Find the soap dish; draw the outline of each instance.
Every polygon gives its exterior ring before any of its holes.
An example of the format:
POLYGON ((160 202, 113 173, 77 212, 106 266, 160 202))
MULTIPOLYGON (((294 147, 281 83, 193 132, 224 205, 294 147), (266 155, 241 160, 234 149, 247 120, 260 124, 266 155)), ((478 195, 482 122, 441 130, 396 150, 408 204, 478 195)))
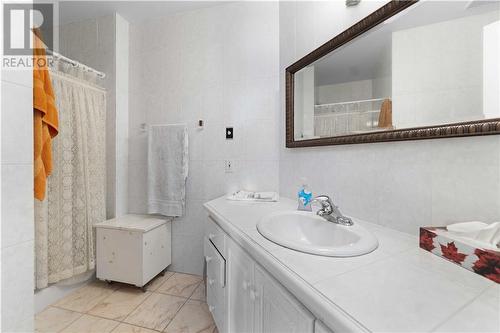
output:
POLYGON ((420 227, 419 247, 423 249, 454 263, 466 269, 500 284, 500 250, 486 247, 482 244, 473 240, 465 239, 452 234, 444 227, 420 227))

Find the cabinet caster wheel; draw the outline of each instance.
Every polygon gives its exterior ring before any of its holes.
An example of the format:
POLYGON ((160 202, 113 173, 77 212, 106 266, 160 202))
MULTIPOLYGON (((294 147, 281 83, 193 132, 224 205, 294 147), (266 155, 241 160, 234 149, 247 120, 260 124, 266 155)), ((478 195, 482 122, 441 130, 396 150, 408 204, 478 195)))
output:
POLYGON ((142 288, 141 286, 141 290, 144 294, 145 293, 147 289, 146 288, 144 285, 142 288))
POLYGON ((160 272, 160 276, 165 276, 165 270, 164 270, 160 272))
POLYGON ((107 280, 104 281, 109 285, 113 284, 113 281, 107 280))

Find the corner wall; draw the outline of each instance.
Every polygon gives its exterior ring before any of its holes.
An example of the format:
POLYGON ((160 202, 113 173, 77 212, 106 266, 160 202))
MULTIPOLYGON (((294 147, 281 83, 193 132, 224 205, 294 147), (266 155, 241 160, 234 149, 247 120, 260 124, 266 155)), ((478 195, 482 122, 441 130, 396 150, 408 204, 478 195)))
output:
MULTIPOLYGON (((128 213, 128 63, 128 22, 119 15, 115 14, 61 25, 59 32, 61 53, 66 56, 105 73, 106 77, 101 83, 107 90, 106 109, 106 217, 111 218, 128 213)), ((69 1, 65 6, 72 6, 69 1)))
POLYGON ((32 70, 20 70, 14 71, 2 70, 1 91, 1 190, 1 332, 33 332, 34 300, 33 296, 34 284, 34 208, 33 175, 33 117, 32 94, 32 70))
POLYGON ((278 109, 278 2, 236 2, 219 5, 131 25, 131 81, 130 105, 129 202, 130 211, 134 213, 146 213, 147 132, 141 130, 141 124, 155 124, 186 123, 189 131, 189 174, 187 182, 186 216, 174 219, 172 234, 172 265, 170 269, 182 272, 199 274, 203 273, 203 238, 206 215, 202 203, 238 189, 278 191, 277 119, 278 109), (234 126, 234 140, 225 140, 225 126, 234 126), (233 173, 224 173, 224 160, 233 161, 233 173), (205 125, 203 129, 196 128, 198 119, 204 119, 205 125))

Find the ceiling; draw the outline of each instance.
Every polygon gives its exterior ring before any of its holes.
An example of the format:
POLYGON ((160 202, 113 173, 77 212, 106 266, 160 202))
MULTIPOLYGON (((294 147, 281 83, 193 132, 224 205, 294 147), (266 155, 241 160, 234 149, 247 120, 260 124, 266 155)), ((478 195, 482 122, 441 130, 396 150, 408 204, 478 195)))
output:
POLYGON ((58 1, 59 7, 59 24, 65 24, 75 22, 87 19, 110 15, 115 13, 119 14, 131 23, 136 23, 148 19, 172 15, 183 12, 217 5, 226 1, 73 1, 58 1))

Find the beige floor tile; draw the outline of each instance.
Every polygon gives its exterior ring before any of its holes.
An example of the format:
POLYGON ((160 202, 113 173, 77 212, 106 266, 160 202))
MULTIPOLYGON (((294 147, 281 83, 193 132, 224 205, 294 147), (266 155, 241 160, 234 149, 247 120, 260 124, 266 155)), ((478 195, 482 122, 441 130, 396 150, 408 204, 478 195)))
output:
POLYGON ((123 321, 128 314, 129 314, 152 293, 147 292, 143 292, 140 289, 131 287, 124 287, 114 292, 99 303, 88 312, 90 314, 119 321, 123 321))
POLYGON ((115 327, 119 325, 119 322, 107 319, 97 317, 89 315, 84 315, 60 332, 63 333, 107 333, 112 331, 115 327))
POLYGON ((163 330, 172 319, 187 299, 170 295, 165 295, 157 293, 153 293, 125 319, 126 323, 157 330, 163 330))
POLYGON ((170 271, 166 272, 165 272, 164 276, 158 275, 160 276, 155 277, 146 287, 147 290, 149 291, 153 291, 157 290, 160 286, 174 274, 174 272, 168 272, 170 271))
POLYGON ((186 297, 190 297, 198 285, 203 279, 199 276, 180 273, 173 273, 175 274, 171 277, 157 289, 157 291, 163 293, 171 295, 186 297))
POLYGON ((190 299, 193 299, 202 301, 206 301, 206 296, 205 283, 206 282, 202 281, 195 290, 191 296, 190 299))
POLYGON ((86 312, 91 309, 101 301, 112 293, 118 287, 114 285, 108 285, 105 283, 96 281, 89 284, 75 291, 54 304, 55 306, 79 312, 86 312))
POLYGON ((35 332, 40 333, 47 333, 58 332, 69 325, 74 321, 78 319, 82 314, 68 310, 51 307, 48 308, 39 313, 35 317, 35 332))
POLYGON ((215 328, 215 324, 209 311, 206 303, 193 300, 188 300, 167 327, 164 332, 169 333, 212 333, 215 328))
POLYGON ((113 333, 157 333, 157 331, 155 331, 145 328, 132 325, 124 323, 121 323, 120 325, 115 328, 112 332, 113 333))

